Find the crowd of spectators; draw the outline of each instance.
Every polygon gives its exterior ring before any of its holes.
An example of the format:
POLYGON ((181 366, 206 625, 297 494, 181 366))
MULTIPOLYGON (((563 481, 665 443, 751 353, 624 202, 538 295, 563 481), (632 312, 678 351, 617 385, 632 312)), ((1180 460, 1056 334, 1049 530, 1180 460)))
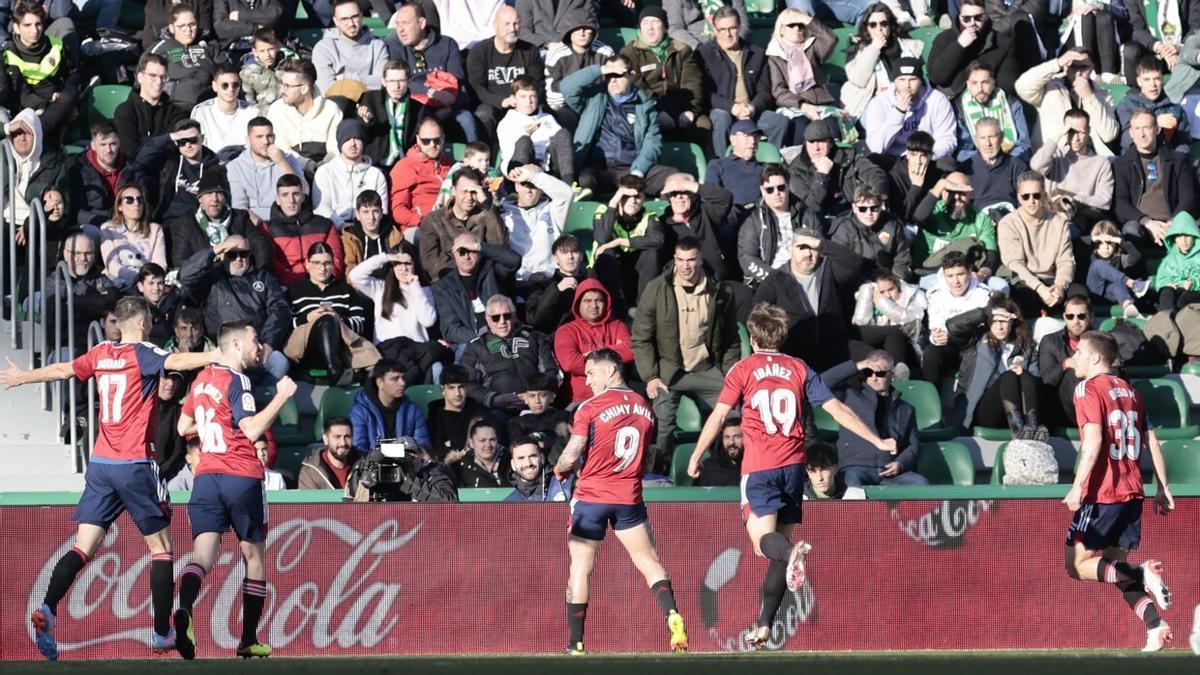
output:
MULTIPOLYGON (((359 386, 348 415, 325 420, 321 445, 306 455, 297 479, 301 488, 346 489, 354 465, 383 438, 412 437, 459 487, 515 487, 523 499, 554 498, 545 469, 564 445, 572 409, 589 396, 582 358, 592 349, 614 348, 660 418, 655 448, 660 470, 673 454, 682 396, 708 409, 743 350, 738 327, 757 301, 779 305, 790 318, 784 351, 805 358, 877 433, 896 439, 902 451, 889 458, 851 437, 813 453, 823 495, 863 485, 919 482, 914 413, 890 385, 899 378, 927 379, 946 395, 946 420, 960 428, 999 427, 1033 440, 1070 414, 1071 360, 1079 336, 1095 317, 1166 318, 1200 299, 1200 229, 1193 218, 1198 177, 1188 157, 1200 94, 1200 45, 1181 0, 1159 0, 1156 17, 1135 3, 897 2, 778 0, 775 17, 749 16, 742 0, 425 0, 400 4, 341 0, 316 4, 314 20, 325 30, 314 45, 298 42, 285 2, 149 3, 128 99, 89 126, 80 104, 93 86, 81 54, 96 32, 116 27, 118 2, 89 2, 99 16, 32 0, 4 4, 3 129, 15 161, 9 217, 24 247, 37 199, 47 214, 47 237, 72 277, 77 349, 121 294, 142 295, 155 313, 150 339, 167 350, 203 350, 224 321, 250 320, 266 346, 254 383, 265 386, 288 373, 329 386, 359 386), (705 176, 676 168, 663 143, 691 144, 706 156, 705 176), (601 40, 600 18, 634 30, 619 50, 601 40), (419 406, 404 393, 417 384, 441 386, 442 399, 419 406), (577 207, 590 205, 591 226, 571 222, 577 207), (378 35, 363 23, 370 13, 389 28, 378 35)), ((741 428, 731 421, 703 472, 702 485, 736 483, 741 428)), ((183 475, 191 459, 181 440, 164 438, 166 474, 183 475)), ((165 416, 186 389, 187 377, 171 373, 160 390, 165 416)))

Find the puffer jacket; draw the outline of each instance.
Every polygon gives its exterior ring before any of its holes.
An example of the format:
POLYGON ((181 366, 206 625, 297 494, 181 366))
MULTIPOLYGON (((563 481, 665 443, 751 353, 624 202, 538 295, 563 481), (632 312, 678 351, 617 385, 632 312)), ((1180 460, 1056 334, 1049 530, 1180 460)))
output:
POLYGON ((308 277, 305 268, 309 246, 319 241, 327 243, 333 251, 335 278, 342 278, 344 271, 344 259, 341 237, 331 221, 313 213, 310 207, 304 205, 295 217, 286 217, 277 205, 272 205, 270 219, 260 226, 272 243, 272 274, 287 287, 308 277))
POLYGON ((805 150, 801 151, 788 166, 790 176, 789 189, 806 207, 823 215, 839 213, 846 208, 856 189, 862 185, 870 185, 880 195, 888 194, 889 183, 887 174, 864 154, 853 148, 836 148, 832 157, 835 166, 829 174, 821 174, 813 165, 805 150))
POLYGON ((186 298, 195 306, 202 306, 204 310, 206 334, 214 338, 223 322, 249 320, 255 327, 261 342, 277 350, 281 349, 291 329, 291 309, 278 280, 268 272, 251 269, 241 276, 231 276, 224 264, 215 264, 212 248, 204 248, 189 258, 180 270, 181 297, 186 298))
POLYGON ((415 228, 420 225, 422 217, 432 212, 443 181, 448 175, 452 164, 443 154, 435 160, 424 156, 415 143, 400 161, 396 162, 389 174, 391 187, 390 204, 390 214, 395 222, 403 229, 415 228))
POLYGON ((630 329, 622 322, 612 318, 612 298, 607 289, 596 279, 586 279, 576 287, 572 308, 573 320, 561 326, 554 334, 554 350, 559 364, 569 381, 572 401, 582 401, 592 396, 592 391, 586 384, 585 363, 587 354, 597 349, 606 348, 615 350, 626 364, 632 363, 634 359, 630 329), (589 323, 580 316, 579 305, 584 295, 592 290, 603 295, 606 303, 605 312, 598 323, 589 323))
POLYGON ((471 380, 467 388, 469 397, 490 408, 497 395, 523 392, 529 377, 541 373, 559 374, 551 350, 544 335, 523 324, 515 323, 508 337, 501 338, 485 328, 467 345, 460 364, 471 373, 471 380))
MULTIPOLYGON (((746 284, 754 287, 766 279, 774 269, 771 265, 780 245, 780 233, 778 216, 760 200, 754 209, 740 227, 738 234, 738 259, 744 275, 746 284)), ((803 204, 794 200, 789 209, 793 231, 804 228, 821 231, 823 224, 816 212, 806 209, 803 204)))

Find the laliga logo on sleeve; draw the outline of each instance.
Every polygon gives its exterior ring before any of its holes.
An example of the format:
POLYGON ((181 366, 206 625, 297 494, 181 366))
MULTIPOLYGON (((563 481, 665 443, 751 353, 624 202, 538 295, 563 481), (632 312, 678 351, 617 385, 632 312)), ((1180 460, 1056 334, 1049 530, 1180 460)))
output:
MULTIPOLYGON (((731 584, 737 575, 742 552, 740 548, 730 547, 721 552, 711 563, 704 577, 700 592, 701 619, 718 649, 725 651, 752 651, 747 639, 753 629, 753 625, 745 627, 734 635, 722 636, 719 624, 719 592, 731 584)), ((797 632, 800 624, 808 621, 815 611, 815 594, 807 578, 802 588, 795 592, 786 591, 771 628, 771 635, 766 648, 773 651, 782 649, 797 632)), ((757 580, 752 588, 757 590, 757 580)))
POLYGON ((889 505, 889 514, 900 530, 912 540, 933 548, 956 548, 962 545, 967 531, 978 523, 984 514, 996 506, 995 500, 944 500, 930 511, 912 518, 904 512, 905 504, 894 502, 889 505))

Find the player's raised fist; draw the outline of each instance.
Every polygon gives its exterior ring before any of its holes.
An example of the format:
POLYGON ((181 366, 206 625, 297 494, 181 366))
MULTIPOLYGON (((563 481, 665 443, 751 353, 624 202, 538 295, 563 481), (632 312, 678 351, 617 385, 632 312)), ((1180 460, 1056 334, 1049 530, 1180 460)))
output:
POLYGON ((276 387, 277 395, 283 396, 285 398, 290 398, 297 392, 297 384, 289 377, 285 376, 277 382, 276 387))

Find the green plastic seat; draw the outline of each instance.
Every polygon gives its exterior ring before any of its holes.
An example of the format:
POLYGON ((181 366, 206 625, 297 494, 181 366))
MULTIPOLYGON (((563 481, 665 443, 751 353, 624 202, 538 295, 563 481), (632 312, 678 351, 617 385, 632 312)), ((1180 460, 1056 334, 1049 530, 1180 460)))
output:
POLYGON ((572 202, 564 228, 564 233, 570 233, 579 236, 581 232, 591 237, 594 227, 595 212, 601 207, 601 202, 585 201, 572 202))
POLYGON ((767 141, 760 141, 757 147, 756 154, 756 160, 765 163, 782 163, 783 159, 779 149, 773 144, 767 141))
POLYGON ((442 391, 438 385, 430 384, 407 386, 405 390, 405 395, 420 407, 423 413, 428 417, 428 410, 430 402, 443 399, 442 391))
POLYGON ((930 50, 935 39, 943 30, 938 26, 929 26, 931 27, 916 28, 910 32, 909 37, 922 42, 924 46, 922 58, 927 64, 929 59, 930 50))
POLYGON ((1183 364, 1180 369, 1180 374, 1196 375, 1200 376, 1200 360, 1183 364))
POLYGON ((600 29, 597 36, 597 40, 611 47, 614 52, 620 52, 622 48, 637 38, 639 33, 637 28, 627 27, 607 27, 600 29))
POLYGON ((648 200, 644 203, 644 207, 648 213, 659 215, 663 214, 668 205, 668 201, 660 199, 658 200, 648 200))
POLYGON ((466 145, 465 143, 451 143, 451 154, 454 161, 457 162, 462 161, 465 155, 466 145))
MULTIPOLYGON (((687 471, 690 458, 695 448, 695 443, 686 443, 675 446, 672 460, 670 477, 674 486, 681 487, 693 486, 693 479, 688 475, 687 471)), ((706 452, 704 456, 707 457, 709 453, 706 452)))
POLYGON ((893 386, 900 398, 913 406, 915 410, 919 437, 925 441, 940 441, 953 439, 957 434, 957 430, 943 426, 943 413, 940 394, 932 383, 918 380, 909 380, 894 383, 893 386))
POLYGON ((776 17, 775 5, 777 0, 745 0, 745 6, 751 27, 755 28, 764 27, 773 27, 776 17))
MULTIPOLYGON (((1118 319, 1124 317, 1123 316, 1111 316, 1102 321, 1098 329, 1103 332, 1110 332, 1115 326, 1118 319)), ((1135 325, 1140 329, 1144 329, 1148 319, 1142 318, 1124 319, 1135 325)), ((1118 304, 1113 306, 1117 310, 1122 310, 1118 304)))
POLYGON ((958 442, 948 441, 935 443, 921 443, 917 471, 934 485, 973 485, 975 480, 975 465, 968 446, 958 442))
POLYGON ((694 399, 688 395, 684 394, 680 398, 676 416, 676 434, 698 434, 702 427, 703 421, 701 413, 698 405, 694 399))
POLYGON ((114 118, 117 107, 126 101, 131 94, 132 90, 130 86, 113 84, 115 85, 98 85, 90 89, 85 97, 84 108, 86 122, 88 126, 100 120, 110 120, 114 118))
POLYGON ((737 323, 741 349, 741 358, 745 358, 751 355, 752 349, 748 332, 748 329, 744 323, 737 323))
POLYGON ((662 149, 658 163, 662 165, 669 166, 694 176, 701 183, 705 182, 707 162, 702 148, 697 144, 682 142, 666 142, 662 144, 662 149))
POLYGON ((976 426, 971 428, 971 434, 973 437, 991 441, 1007 441, 1012 440, 1012 434, 1008 428, 1000 428, 976 426))
POLYGON ((1008 444, 1007 442, 999 446, 996 454, 990 482, 993 485, 1002 485, 1004 473, 1004 453, 1008 444))
POLYGON ((320 441, 323 431, 325 420, 337 417, 347 417, 358 388, 351 388, 329 387, 322 395, 314 422, 314 436, 316 440, 320 441))
POLYGON ((291 30, 290 35, 294 37, 302 44, 310 48, 314 46, 324 35, 326 29, 320 28, 300 28, 291 30))
POLYGON ((1157 436, 1161 440, 1193 439, 1200 435, 1200 426, 1191 423, 1189 410, 1191 404, 1183 385, 1177 381, 1163 378, 1133 380, 1132 384, 1142 394, 1147 417, 1157 436))
POLYGON ((1167 477, 1171 485, 1200 485, 1200 442, 1193 440, 1173 440, 1162 443, 1162 449, 1166 466, 1167 477))
POLYGON ((818 431, 820 438, 827 441, 835 441, 838 436, 839 426, 832 416, 820 406, 813 406, 814 423, 818 431))

